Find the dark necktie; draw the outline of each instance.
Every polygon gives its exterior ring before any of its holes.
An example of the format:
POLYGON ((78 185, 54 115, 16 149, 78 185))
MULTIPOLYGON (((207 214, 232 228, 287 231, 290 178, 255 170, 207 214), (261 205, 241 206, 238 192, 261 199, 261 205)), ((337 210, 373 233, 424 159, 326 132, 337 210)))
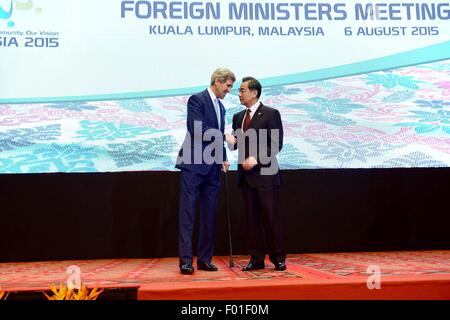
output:
POLYGON ((249 109, 247 109, 246 112, 243 125, 243 130, 244 132, 249 128, 251 120, 250 116, 251 110, 249 109))

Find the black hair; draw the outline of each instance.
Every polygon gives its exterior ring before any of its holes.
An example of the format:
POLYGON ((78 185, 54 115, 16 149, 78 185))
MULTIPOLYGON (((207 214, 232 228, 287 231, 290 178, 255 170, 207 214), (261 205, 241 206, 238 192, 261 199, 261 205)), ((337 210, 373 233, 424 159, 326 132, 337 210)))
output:
POLYGON ((252 77, 245 77, 242 79, 242 83, 247 82, 248 82, 248 88, 251 90, 257 90, 257 97, 259 100, 262 91, 262 87, 259 81, 252 77))

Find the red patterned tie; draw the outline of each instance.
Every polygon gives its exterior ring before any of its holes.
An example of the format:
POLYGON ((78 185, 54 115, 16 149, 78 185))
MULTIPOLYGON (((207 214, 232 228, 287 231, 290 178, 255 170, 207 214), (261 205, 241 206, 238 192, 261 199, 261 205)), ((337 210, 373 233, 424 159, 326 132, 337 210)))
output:
POLYGON ((251 119, 250 114, 251 110, 249 109, 247 109, 246 112, 243 125, 243 130, 244 132, 249 128, 251 119))

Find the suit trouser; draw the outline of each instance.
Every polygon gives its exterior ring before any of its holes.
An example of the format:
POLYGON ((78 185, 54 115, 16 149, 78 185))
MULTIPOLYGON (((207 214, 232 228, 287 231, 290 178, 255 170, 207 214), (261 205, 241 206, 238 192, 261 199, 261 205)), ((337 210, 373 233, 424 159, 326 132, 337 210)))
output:
POLYGON ((284 261, 286 255, 283 247, 282 222, 279 210, 279 186, 255 187, 250 187, 247 183, 244 177, 242 185, 242 191, 244 202, 247 211, 248 251, 254 261, 263 261, 267 252, 271 261, 284 261))
POLYGON ((181 169, 180 186, 179 228, 179 251, 180 263, 192 263, 193 257, 193 250, 192 245, 193 233, 196 220, 196 214, 197 200, 200 200, 200 214, 198 242, 197 251, 198 261, 207 262, 211 261, 214 249, 216 216, 217 200, 220 189, 220 169, 218 165, 212 165, 210 170, 205 176, 185 169, 181 169))

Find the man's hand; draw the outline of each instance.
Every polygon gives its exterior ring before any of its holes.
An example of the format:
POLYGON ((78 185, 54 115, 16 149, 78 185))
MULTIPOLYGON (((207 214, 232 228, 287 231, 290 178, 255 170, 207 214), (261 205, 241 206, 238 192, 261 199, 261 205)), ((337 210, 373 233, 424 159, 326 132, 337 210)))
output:
POLYGON ((242 165, 243 169, 247 171, 252 170, 257 164, 257 160, 252 156, 248 158, 247 158, 242 165))
POLYGON ((236 144, 236 137, 234 135, 230 134, 225 134, 225 139, 228 144, 232 145, 236 144))
POLYGON ((229 163, 226 161, 224 161, 222 167, 222 171, 224 172, 228 172, 229 168, 229 163))

